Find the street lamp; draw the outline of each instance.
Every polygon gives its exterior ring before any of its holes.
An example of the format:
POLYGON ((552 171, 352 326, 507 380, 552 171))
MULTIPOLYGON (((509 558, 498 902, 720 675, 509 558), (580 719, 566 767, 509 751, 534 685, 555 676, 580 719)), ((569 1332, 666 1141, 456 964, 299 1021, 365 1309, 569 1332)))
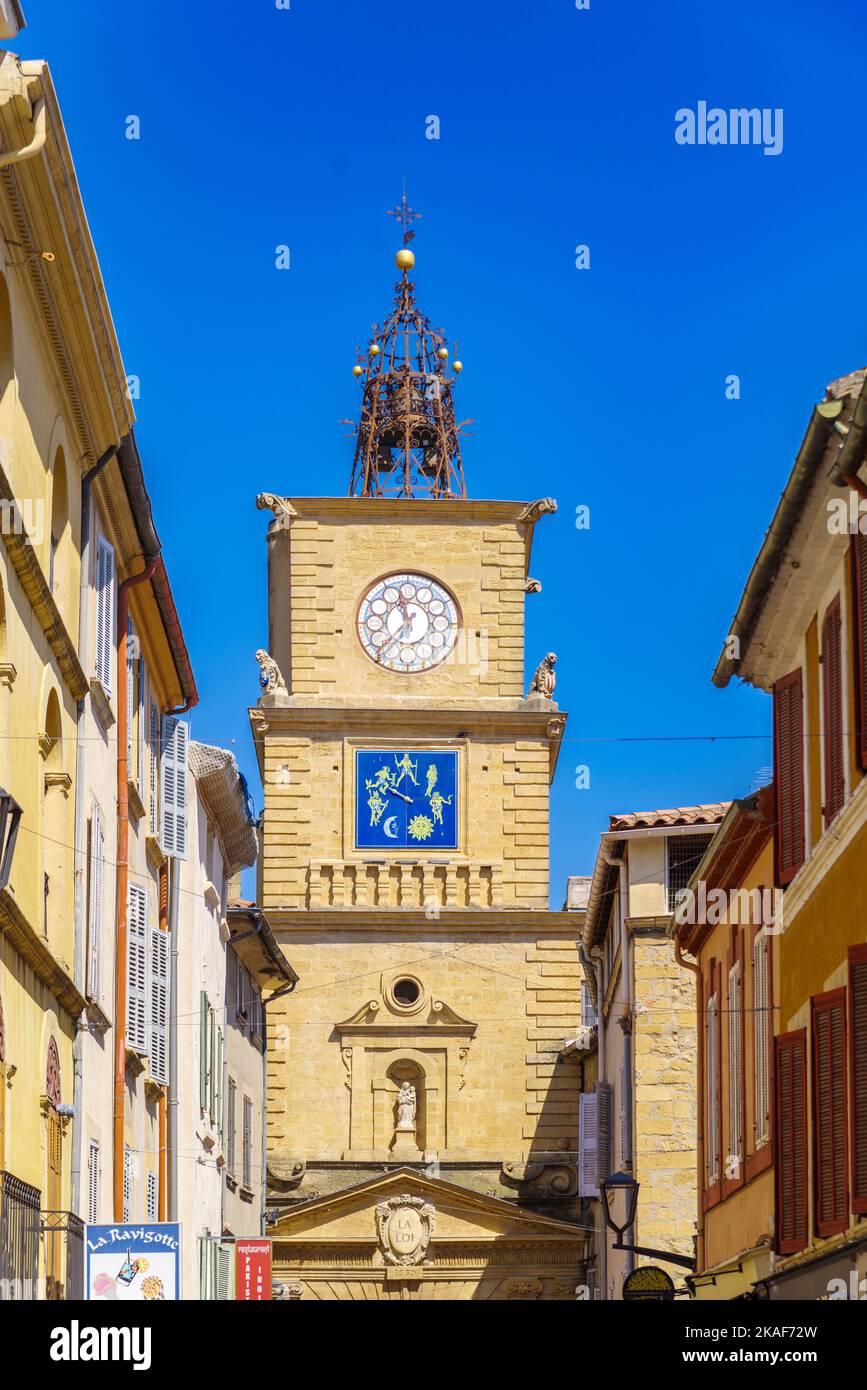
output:
POLYGON ((636 1214, 639 1184, 633 1175, 618 1171, 600 1182, 600 1189, 606 1224, 618 1237, 618 1243, 622 1243, 623 1234, 634 1225, 636 1214), (621 1191, 625 1197, 625 1221, 620 1225, 614 1220, 613 1209, 613 1200, 621 1191))
POLYGON ((613 1249, 661 1259, 669 1263, 694 1271, 696 1267, 694 1259, 667 1251, 624 1243, 624 1234, 635 1224, 639 1184, 634 1175, 619 1171, 600 1182, 600 1192, 606 1225, 617 1236, 613 1249), (625 1219, 621 1225, 614 1218, 612 1211, 613 1200, 621 1192, 625 1197, 625 1219))
POLYGON ((22 812, 21 807, 5 789, 0 788, 0 890, 5 889, 9 880, 17 835, 22 812))

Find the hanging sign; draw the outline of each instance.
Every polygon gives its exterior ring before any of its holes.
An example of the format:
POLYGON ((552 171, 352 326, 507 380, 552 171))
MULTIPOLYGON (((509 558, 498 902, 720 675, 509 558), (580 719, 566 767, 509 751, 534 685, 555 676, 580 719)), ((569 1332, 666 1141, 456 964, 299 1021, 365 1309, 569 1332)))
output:
POLYGON ((666 1271, 656 1265, 645 1265, 637 1268, 623 1280, 622 1295, 624 1300, 660 1300, 666 1301, 674 1299, 675 1287, 673 1281, 666 1271))
POLYGON ((180 1225, 176 1223, 120 1223, 112 1225, 88 1225, 85 1229, 86 1263, 86 1299, 100 1301, 177 1301, 180 1297, 180 1225))
POLYGON ((236 1301, 271 1301, 271 1241, 267 1239, 237 1239, 235 1243, 236 1269, 236 1301))

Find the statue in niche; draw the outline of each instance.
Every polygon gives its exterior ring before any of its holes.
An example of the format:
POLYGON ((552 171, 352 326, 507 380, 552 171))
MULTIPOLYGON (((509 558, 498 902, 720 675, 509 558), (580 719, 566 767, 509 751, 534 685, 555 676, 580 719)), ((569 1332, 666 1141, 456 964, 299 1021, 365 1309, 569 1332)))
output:
POLYGON ((414 1132, 416 1115, 416 1093, 415 1088, 409 1081, 403 1081, 400 1087, 397 1099, 397 1130, 414 1132))

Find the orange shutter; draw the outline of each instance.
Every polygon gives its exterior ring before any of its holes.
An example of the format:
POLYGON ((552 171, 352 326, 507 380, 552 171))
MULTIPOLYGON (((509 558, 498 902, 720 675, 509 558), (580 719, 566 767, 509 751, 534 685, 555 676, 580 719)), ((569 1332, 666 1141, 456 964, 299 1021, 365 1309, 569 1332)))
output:
POLYGON ((841 1233, 848 1226, 848 1149, 846 1050, 846 990, 838 989, 812 999, 812 1072, 816 1227, 820 1237, 841 1233))
POLYGON ((844 799, 843 683, 842 678, 841 627, 840 600, 837 596, 827 609, 822 626, 822 672, 824 719, 823 741, 824 751, 824 817, 826 826, 833 820, 842 808, 844 799))
POLYGON ((858 736, 857 740, 858 762, 862 770, 867 770, 867 536, 859 533, 852 538, 852 593, 853 643, 856 677, 856 712, 858 736))
POLYGON ((852 1209, 856 1214, 867 1215, 867 944, 849 948, 849 976, 850 988, 849 1009, 850 1047, 852 1182, 852 1209))
POLYGON ((785 1254, 801 1250, 808 1243, 807 1215, 806 1033, 804 1029, 776 1037, 776 1224, 778 1253, 785 1254))
POLYGON ((777 682, 774 687, 774 751, 776 807, 775 844, 777 881, 781 886, 791 882, 804 860, 805 848, 804 825, 803 716, 802 674, 799 668, 777 682))

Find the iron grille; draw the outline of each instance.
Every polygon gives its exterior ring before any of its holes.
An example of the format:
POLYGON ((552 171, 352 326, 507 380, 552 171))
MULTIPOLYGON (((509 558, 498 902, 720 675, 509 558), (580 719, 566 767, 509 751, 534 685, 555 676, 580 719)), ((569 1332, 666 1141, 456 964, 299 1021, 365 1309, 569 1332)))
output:
POLYGON ((6 1172, 0 1172, 0 1301, 34 1300, 37 1296, 38 1286, 40 1212, 41 1192, 6 1172))
POLYGON ((48 1272, 46 1296, 49 1300, 78 1301, 84 1299, 84 1224, 81 1218, 74 1213, 63 1211, 42 1211, 39 1227, 45 1239, 46 1268, 48 1272))
POLYGON ((668 911, 673 912, 677 906, 678 893, 687 887, 692 876, 702 859, 709 843, 709 835, 670 836, 667 840, 667 857, 668 911))

